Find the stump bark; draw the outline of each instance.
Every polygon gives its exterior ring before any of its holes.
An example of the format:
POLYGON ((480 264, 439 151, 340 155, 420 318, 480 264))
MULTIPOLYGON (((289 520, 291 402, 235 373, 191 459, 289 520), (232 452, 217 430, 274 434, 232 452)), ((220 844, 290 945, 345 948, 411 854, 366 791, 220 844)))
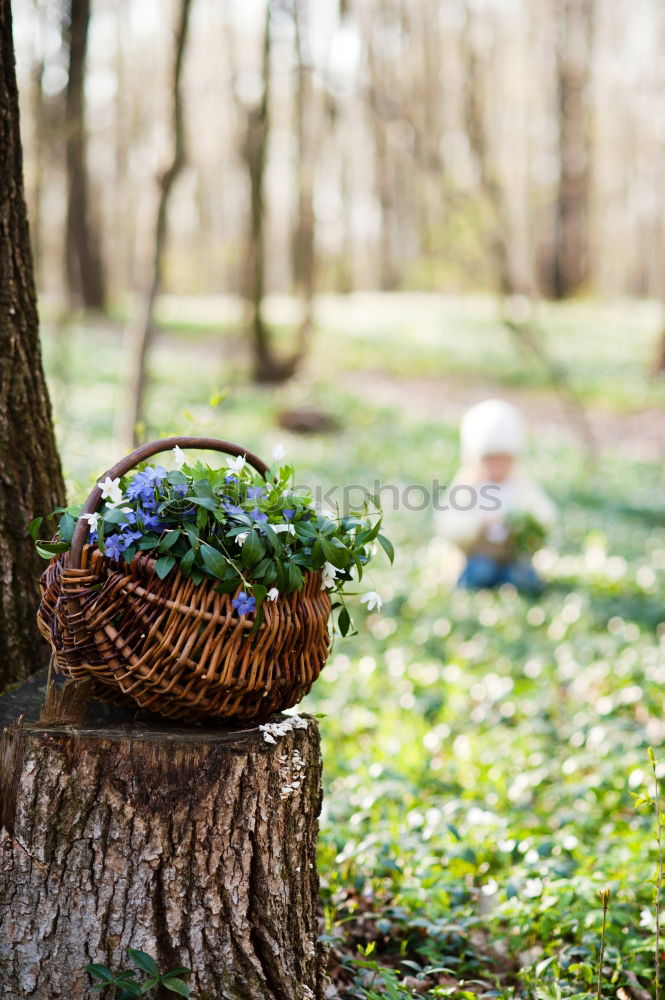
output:
POLYGON ((85 965, 102 962, 114 971, 127 966, 127 948, 137 948, 154 955, 162 972, 179 965, 192 969, 189 984, 195 1000, 321 1000, 324 988, 316 918, 318 887, 315 853, 321 797, 319 736, 314 719, 266 742, 263 732, 128 725, 46 727, 22 723, 6 729, 0 744, 0 992, 4 1000, 77 1000, 94 996, 85 965))

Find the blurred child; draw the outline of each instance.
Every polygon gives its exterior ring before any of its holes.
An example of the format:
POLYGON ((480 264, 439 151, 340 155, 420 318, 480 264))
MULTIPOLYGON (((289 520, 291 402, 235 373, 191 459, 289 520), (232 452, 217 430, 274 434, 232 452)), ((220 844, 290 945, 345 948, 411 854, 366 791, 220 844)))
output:
POLYGON ((536 592, 543 586, 533 567, 531 556, 542 544, 556 517, 554 504, 522 468, 519 460, 523 449, 524 433, 522 417, 515 407, 503 400, 489 399, 473 407, 464 415, 461 425, 461 445, 462 467, 451 484, 446 497, 447 508, 441 516, 441 532, 465 553, 466 564, 458 582, 459 586, 476 589, 510 583, 521 591, 536 592))

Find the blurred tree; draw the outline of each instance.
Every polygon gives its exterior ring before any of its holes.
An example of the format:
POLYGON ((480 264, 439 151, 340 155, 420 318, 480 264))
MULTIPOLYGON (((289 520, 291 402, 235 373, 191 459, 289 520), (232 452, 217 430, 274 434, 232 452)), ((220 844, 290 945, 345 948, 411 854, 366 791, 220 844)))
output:
POLYGON ((532 308, 535 291, 531 284, 518 277, 518 270, 515 265, 512 238, 513 231, 504 186, 495 165, 494 153, 489 144, 487 124, 487 99, 474 38, 475 19, 471 0, 463 0, 465 16, 460 38, 460 44, 465 72, 465 118, 470 147, 476 160, 482 189, 493 215, 489 240, 499 288, 501 320, 513 336, 518 348, 545 370, 585 448, 592 468, 596 463, 596 443, 584 405, 570 382, 567 370, 549 354, 540 329, 534 319, 532 308))
MULTIPOLYGON (((233 65, 233 96, 241 127, 241 155, 249 177, 250 207, 245 250, 245 293, 251 307, 250 331, 253 355, 253 374, 256 382, 277 383, 288 380, 295 373, 306 354, 311 326, 306 315, 299 328, 294 349, 288 357, 280 358, 276 354, 268 325, 264 316, 264 301, 266 290, 266 237, 265 228, 266 206, 266 171, 271 122, 272 70, 272 17, 273 0, 266 0, 261 49, 259 95, 257 100, 246 100, 241 93, 232 34, 229 30, 229 52, 233 65)), ((302 118, 304 129, 307 97, 301 88, 299 114, 302 118)), ((306 226, 300 230, 299 239, 305 247, 310 236, 306 226)), ((312 260, 310 276, 305 279, 313 283, 314 265, 312 260)), ((306 89, 306 83, 301 78, 298 87, 306 89)), ((294 11, 294 18, 299 19, 299 11, 294 11)), ((311 233, 313 253, 313 227, 311 233)), ((304 177, 305 184, 311 183, 304 177)))
POLYGON ((591 129, 590 90, 594 13, 594 0, 555 0, 557 19, 557 103, 559 174, 556 208, 555 239, 551 281, 553 294, 557 298, 567 297, 578 291, 586 282, 589 271, 589 240, 588 229, 591 153, 591 129))
POLYGON ((315 152, 314 147, 314 118, 311 54, 305 49, 308 36, 308 0, 291 0, 294 31, 296 62, 296 83, 294 105, 294 129, 296 141, 296 186, 297 208, 292 247, 294 285, 296 292, 302 299, 304 312, 300 337, 305 336, 312 324, 312 312, 316 266, 314 195, 315 152))
POLYGON ((67 285, 71 309, 81 304, 85 308, 104 309, 106 300, 105 278, 101 254, 99 234, 93 222, 93 214, 90 209, 89 186, 86 151, 87 141, 85 117, 85 77, 90 15, 90 0, 66 0, 63 22, 63 35, 68 54, 68 75, 65 99, 65 124, 67 179, 66 241, 65 249, 67 285))
POLYGON ((36 553, 28 530, 31 520, 63 503, 65 492, 54 435, 49 398, 42 369, 33 268, 23 184, 23 172, 10 0, 0 0, 0 688, 42 667, 48 653, 37 631, 35 615, 39 599, 37 580, 44 565, 36 553))
POLYGON ((171 161, 158 180, 159 193, 154 232, 151 275, 145 299, 141 323, 130 331, 129 353, 130 357, 129 396, 125 410, 126 418, 120 431, 123 441, 137 445, 142 434, 147 365, 150 346, 154 335, 154 311, 156 299, 162 287, 164 250, 166 246, 169 204, 174 185, 186 162, 186 142, 182 87, 182 77, 192 0, 181 0, 174 40, 174 53, 171 83, 172 116, 171 120, 172 138, 172 150, 171 161))

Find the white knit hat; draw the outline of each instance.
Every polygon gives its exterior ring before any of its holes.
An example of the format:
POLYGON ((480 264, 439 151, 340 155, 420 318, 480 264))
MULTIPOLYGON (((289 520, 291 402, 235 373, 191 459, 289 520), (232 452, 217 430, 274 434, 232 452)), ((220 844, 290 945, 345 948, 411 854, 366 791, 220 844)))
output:
POLYGON ((517 456, 522 451, 524 439, 523 419, 518 409, 508 402, 498 399, 488 399, 472 407, 465 413, 461 423, 461 450, 463 462, 474 463, 491 454, 506 454, 517 456))

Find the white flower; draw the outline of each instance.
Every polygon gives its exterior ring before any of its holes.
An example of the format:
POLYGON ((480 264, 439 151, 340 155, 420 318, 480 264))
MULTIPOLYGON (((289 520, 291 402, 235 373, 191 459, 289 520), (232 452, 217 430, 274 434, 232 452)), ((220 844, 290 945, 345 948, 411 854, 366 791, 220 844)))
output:
POLYGON ((121 499, 112 503, 108 503, 105 508, 108 510, 116 509, 124 513, 128 513, 132 511, 132 508, 129 506, 122 507, 118 505, 123 502, 124 498, 121 497, 121 499))
POLYGON ((270 525, 277 534, 287 532, 293 535, 297 534, 296 533, 294 525, 287 523, 280 524, 270 525))
POLYGON ((177 470, 180 470, 185 463, 186 460, 185 455, 181 448, 177 444, 173 449, 174 458, 177 470))
POLYGON ((115 504, 120 503, 123 499, 123 493, 119 486, 120 481, 119 477, 112 480, 108 475, 103 482, 98 482, 97 485, 102 491, 101 496, 102 499, 109 499, 115 504))
POLYGON ((99 512, 95 512, 93 513, 82 513, 79 517, 79 519, 82 519, 88 522, 89 527, 91 531, 97 531, 98 527, 98 522, 101 516, 99 512))
POLYGON ((278 462, 282 460, 286 457, 287 451, 281 443, 277 443, 273 448, 272 452, 272 456, 275 462, 278 462))
POLYGON ((240 474, 246 464, 246 458, 243 454, 243 456, 239 456, 231 460, 228 465, 228 471, 236 475, 240 474))
POLYGON ((272 587, 267 594, 267 598, 271 601, 276 601, 279 596, 279 591, 276 587, 272 587))
POLYGON ((239 546, 242 547, 248 536, 249 532, 245 531, 240 533, 236 536, 236 540, 239 546))
POLYGON ((334 587, 335 583, 335 578, 339 570, 334 565, 329 562, 325 562, 322 570, 323 574, 321 589, 330 589, 334 587))
POLYGON ((369 591, 361 597, 361 603, 367 605, 367 610, 371 611, 375 609, 379 611, 381 610, 383 602, 379 594, 375 591, 369 591))

